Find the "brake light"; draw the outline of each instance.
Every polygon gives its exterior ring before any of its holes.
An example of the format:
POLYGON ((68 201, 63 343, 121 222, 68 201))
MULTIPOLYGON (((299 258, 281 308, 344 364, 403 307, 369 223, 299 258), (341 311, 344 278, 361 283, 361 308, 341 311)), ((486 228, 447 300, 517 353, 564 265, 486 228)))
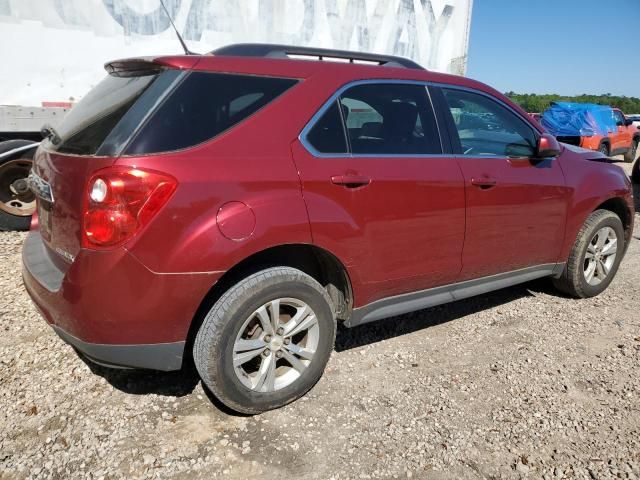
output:
POLYGON ((155 216, 167 202, 177 187, 176 179, 164 173, 130 167, 115 166, 100 170, 90 178, 87 186, 83 216, 82 247, 94 249, 114 247, 123 243, 131 238, 155 216))

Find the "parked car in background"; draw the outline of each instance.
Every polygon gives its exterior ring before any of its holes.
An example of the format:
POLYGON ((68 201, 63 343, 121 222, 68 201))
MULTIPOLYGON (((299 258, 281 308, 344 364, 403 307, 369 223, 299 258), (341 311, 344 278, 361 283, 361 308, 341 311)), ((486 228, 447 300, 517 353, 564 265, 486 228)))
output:
POLYGON ((600 105, 568 102, 555 102, 542 114, 541 125, 561 142, 599 151, 607 156, 623 155, 625 162, 631 162, 635 159, 640 141, 640 132, 624 114, 618 109, 600 105))
POLYGON ((37 196, 37 214, 23 248, 24 285, 39 310, 58 335, 92 361, 111 366, 175 370, 192 358, 205 385, 226 405, 241 412, 254 413, 278 407, 299 398, 319 380, 333 348, 337 320, 350 327, 549 276, 560 290, 577 298, 599 295, 613 280, 631 237, 634 214, 629 181, 620 168, 602 161, 603 154, 562 146, 508 98, 486 85, 466 78, 431 72, 404 58, 274 45, 233 45, 204 56, 177 56, 121 60, 106 65, 109 75, 78 103, 36 151, 30 183, 37 196))

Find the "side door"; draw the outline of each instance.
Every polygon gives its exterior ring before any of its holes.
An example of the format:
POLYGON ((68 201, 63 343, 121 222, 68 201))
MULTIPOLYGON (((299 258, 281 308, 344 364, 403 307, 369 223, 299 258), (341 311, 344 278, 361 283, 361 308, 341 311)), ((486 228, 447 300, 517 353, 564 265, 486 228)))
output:
POLYGON ((454 282, 459 273, 464 233, 464 184, 461 172, 454 159, 444 155, 436 119, 425 86, 411 83, 362 81, 342 89, 334 95, 314 117, 292 146, 294 160, 299 171, 314 243, 330 251, 347 264, 354 286, 356 307, 382 298, 454 282))
POLYGON ((432 94, 446 111, 453 151, 457 153, 457 159, 464 175, 466 198, 466 232, 462 260, 461 281, 514 271, 529 267, 544 266, 549 269, 558 261, 564 236, 567 211, 571 192, 565 185, 565 179, 557 159, 536 159, 535 155, 538 133, 529 122, 501 101, 482 92, 452 87, 432 90, 432 94))
POLYGON ((615 150, 628 149, 631 145, 632 138, 630 133, 630 129, 625 125, 625 118, 621 111, 613 109, 613 115, 617 130, 616 134, 612 136, 612 151, 615 150))

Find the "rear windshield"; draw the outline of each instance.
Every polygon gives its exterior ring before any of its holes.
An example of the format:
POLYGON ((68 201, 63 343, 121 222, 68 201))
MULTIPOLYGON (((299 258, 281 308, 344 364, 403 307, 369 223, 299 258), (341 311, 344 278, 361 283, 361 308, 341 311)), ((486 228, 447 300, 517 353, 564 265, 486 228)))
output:
POLYGON ((263 107, 296 83, 297 80, 257 76, 199 72, 186 73, 175 70, 167 70, 158 74, 130 77, 108 76, 78 103, 65 117, 55 132, 62 140, 55 145, 49 141, 49 148, 65 153, 80 155, 139 155, 183 149, 206 141, 237 124, 263 107))
POLYGON ((51 144, 50 148, 66 153, 82 155, 91 155, 95 154, 106 138, 114 129, 118 123, 141 95, 152 83, 158 75, 149 75, 134 77, 122 77, 108 76, 87 94, 78 104, 73 107, 56 129, 56 134, 63 140, 56 145, 51 144))

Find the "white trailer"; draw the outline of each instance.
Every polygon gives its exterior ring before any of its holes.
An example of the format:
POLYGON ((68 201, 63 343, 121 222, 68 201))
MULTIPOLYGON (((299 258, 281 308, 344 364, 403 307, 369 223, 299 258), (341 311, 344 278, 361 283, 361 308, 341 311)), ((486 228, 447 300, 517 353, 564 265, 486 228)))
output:
MULTIPOLYGON (((66 111, 104 77, 103 63, 113 59, 134 56, 183 53, 169 20, 159 0, 0 0, 0 58, 3 67, 0 71, 0 140, 14 140, 0 145, 0 229, 28 227, 28 218, 17 222, 3 214, 30 216, 34 205, 20 178, 29 171, 28 159, 34 148, 29 149, 27 141, 37 141, 43 123, 56 124, 66 111), (20 158, 22 162, 7 167, 8 160, 20 158)), ((432 70, 464 75, 466 68, 470 19, 473 0, 164 0, 166 8, 191 51, 202 54, 231 43, 277 43, 369 52, 407 57, 432 70)))

